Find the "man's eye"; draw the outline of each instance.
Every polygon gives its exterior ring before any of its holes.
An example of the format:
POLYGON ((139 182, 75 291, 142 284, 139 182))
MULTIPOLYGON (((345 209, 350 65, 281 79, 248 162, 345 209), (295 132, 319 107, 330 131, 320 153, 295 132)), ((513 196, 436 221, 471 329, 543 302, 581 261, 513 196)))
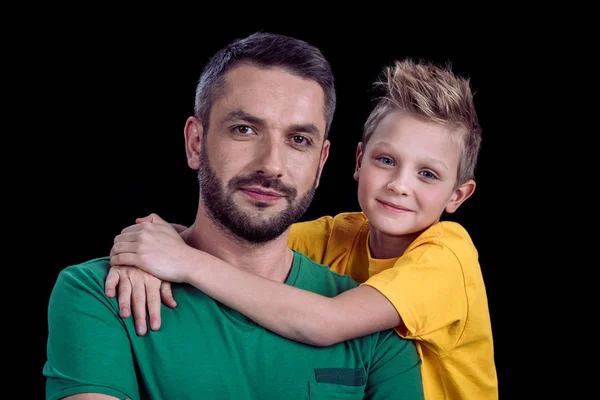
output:
POLYGON ((236 134, 237 133, 244 135, 248 135, 254 133, 254 131, 251 127, 243 125, 242 125, 235 127, 236 134))
POLYGON ((300 144, 305 145, 310 144, 309 140, 305 137, 300 135, 294 135, 292 139, 295 144, 300 144))

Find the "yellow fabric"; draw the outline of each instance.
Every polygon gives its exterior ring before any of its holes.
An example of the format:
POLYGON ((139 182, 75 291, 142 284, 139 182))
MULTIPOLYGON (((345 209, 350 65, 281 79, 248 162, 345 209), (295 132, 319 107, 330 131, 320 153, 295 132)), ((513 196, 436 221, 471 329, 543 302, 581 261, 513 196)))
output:
POLYGON ((380 260, 371 258, 368 244, 369 232, 369 223, 363 212, 354 212, 322 217, 316 220, 293 224, 288 242, 289 246, 307 255, 315 261, 329 266, 333 271, 350 276, 359 283, 371 286, 380 291, 395 306, 405 325, 397 329, 400 336, 414 340, 422 360, 423 385, 426 399, 431 400, 446 399, 479 400, 498 399, 498 386, 494 358, 491 325, 486 291, 478 259, 478 253, 467 231, 458 223, 446 221, 435 224, 420 235, 398 259, 380 260))

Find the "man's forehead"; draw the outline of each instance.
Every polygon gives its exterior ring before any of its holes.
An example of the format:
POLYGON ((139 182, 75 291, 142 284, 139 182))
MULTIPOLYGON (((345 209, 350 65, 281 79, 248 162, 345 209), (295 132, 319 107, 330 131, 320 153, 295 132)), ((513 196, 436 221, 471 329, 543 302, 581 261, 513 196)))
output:
POLYGON ((261 91, 271 91, 282 90, 290 96, 297 92, 308 94, 320 98, 324 103, 325 95, 323 89, 315 80, 300 76, 286 69, 278 67, 267 68, 248 64, 240 64, 227 72, 224 76, 224 95, 230 95, 239 92, 245 92, 250 90, 261 91), (295 91, 288 91, 291 89, 295 91))
POLYGON ((212 114, 221 121, 227 121, 237 118, 251 117, 261 120, 266 123, 275 123, 281 125, 301 125, 312 124, 317 127, 322 137, 326 126, 324 106, 325 96, 321 87, 317 82, 299 77, 283 70, 259 69, 255 67, 249 67, 245 69, 241 66, 229 72, 223 91, 213 106, 212 114))

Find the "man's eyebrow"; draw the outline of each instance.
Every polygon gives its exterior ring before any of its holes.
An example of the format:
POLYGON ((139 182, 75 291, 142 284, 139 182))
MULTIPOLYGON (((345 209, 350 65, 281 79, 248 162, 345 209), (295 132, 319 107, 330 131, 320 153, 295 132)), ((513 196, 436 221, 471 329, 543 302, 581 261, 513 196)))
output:
MULTIPOLYGON (((226 123, 236 121, 243 121, 255 125, 262 126, 266 125, 266 121, 260 118, 241 110, 236 110, 227 114, 221 121, 221 123, 226 123)), ((297 124, 291 125, 288 129, 289 132, 296 133, 301 133, 306 134, 313 137, 317 139, 322 136, 320 130, 315 124, 309 123, 307 124, 297 124)))
POLYGON ((221 121, 221 123, 224 123, 236 121, 243 121, 247 122, 251 124, 260 125, 264 125, 266 124, 264 120, 245 112, 241 110, 236 110, 227 114, 221 121))
POLYGON ((321 138, 321 133, 316 125, 310 123, 308 124, 296 124, 292 125, 289 129, 290 132, 297 133, 303 133, 313 137, 317 139, 321 138))

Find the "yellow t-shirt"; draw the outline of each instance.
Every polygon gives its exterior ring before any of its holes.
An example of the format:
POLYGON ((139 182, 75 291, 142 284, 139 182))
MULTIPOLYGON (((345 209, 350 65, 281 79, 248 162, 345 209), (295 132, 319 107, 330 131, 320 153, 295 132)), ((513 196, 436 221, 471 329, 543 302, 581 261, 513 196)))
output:
POLYGON ((333 271, 351 276, 358 283, 371 286, 380 291, 395 306, 405 325, 396 329, 400 336, 414 340, 422 360, 422 369, 425 397, 430 400, 449 399, 474 400, 498 399, 498 387, 487 295, 478 259, 478 253, 467 231, 458 223, 446 221, 436 223, 425 231, 409 246, 400 258, 385 260, 371 259, 369 248, 369 224, 364 212, 340 213, 336 217, 326 216, 313 221, 297 223, 292 226, 288 244, 317 262, 330 266, 333 271))

